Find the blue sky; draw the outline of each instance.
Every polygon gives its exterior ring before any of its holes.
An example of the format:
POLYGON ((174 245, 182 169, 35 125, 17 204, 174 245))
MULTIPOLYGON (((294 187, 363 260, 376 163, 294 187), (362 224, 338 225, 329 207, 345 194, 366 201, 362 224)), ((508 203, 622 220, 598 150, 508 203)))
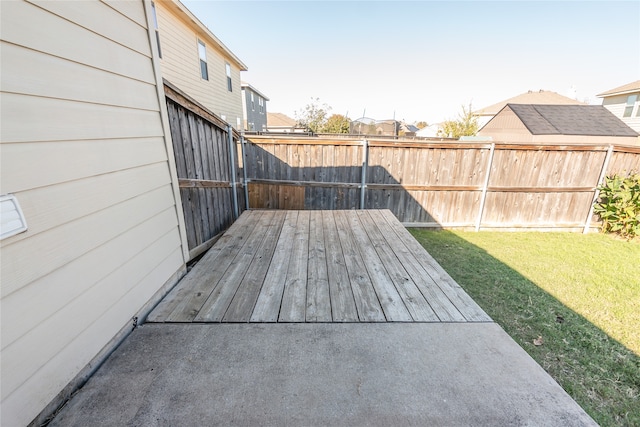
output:
POLYGON ((332 113, 347 114, 353 119, 365 116, 378 119, 397 118, 410 122, 422 120, 432 123, 455 117, 463 104, 478 109, 530 90, 549 90, 599 104, 597 93, 640 79, 640 1, 613 2, 501 1, 497 2, 375 1, 222 1, 182 0, 185 5, 249 67, 242 78, 269 97, 268 110, 293 116, 315 97, 332 107, 332 113))

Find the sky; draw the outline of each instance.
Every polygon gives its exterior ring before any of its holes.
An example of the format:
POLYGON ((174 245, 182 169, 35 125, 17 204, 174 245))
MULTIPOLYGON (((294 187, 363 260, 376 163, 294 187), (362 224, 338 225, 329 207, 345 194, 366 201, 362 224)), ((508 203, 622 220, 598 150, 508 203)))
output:
POLYGON ((269 98, 267 111, 284 113, 293 118, 315 99, 331 108, 331 113, 347 115, 352 119, 367 117, 381 120, 395 118, 409 123, 424 121, 430 124, 456 118, 464 105, 476 110, 531 90, 547 90, 594 104, 602 104, 597 94, 624 84, 640 79, 640 1, 496 1, 492 2, 478 1, 235 1, 181 0, 248 68, 240 77, 269 98))

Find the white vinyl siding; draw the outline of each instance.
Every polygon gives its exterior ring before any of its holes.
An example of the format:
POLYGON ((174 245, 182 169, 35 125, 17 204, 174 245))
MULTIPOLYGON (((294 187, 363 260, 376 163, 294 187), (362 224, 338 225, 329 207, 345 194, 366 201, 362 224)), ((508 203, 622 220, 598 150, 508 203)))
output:
POLYGON ((243 106, 241 90, 229 91, 225 68, 225 63, 230 63, 231 83, 232 87, 241 88, 240 71, 233 61, 225 59, 225 55, 192 26, 187 25, 184 21, 173 13, 165 2, 156 2, 156 6, 159 23, 162 49, 161 68, 163 77, 217 115, 224 116, 231 125, 236 126, 237 120, 243 118, 243 106), (202 80, 197 47, 198 40, 204 41, 207 49, 207 56, 208 80, 202 80))
POLYGON ((12 193, 18 198, 29 225, 28 231, 2 240, 1 306, 2 425, 27 425, 131 320, 161 287, 185 268, 176 199, 156 82, 144 1, 106 1, 58 2, 54 1, 0 1, 2 31, 0 161, 0 194, 12 193))
POLYGON ((640 134, 640 92, 632 94, 627 94, 605 97, 602 105, 609 110, 612 114, 621 119, 626 124, 640 134), (631 117, 624 117, 625 110, 629 107, 627 103, 630 95, 637 95, 634 105, 637 112, 632 111, 631 117))

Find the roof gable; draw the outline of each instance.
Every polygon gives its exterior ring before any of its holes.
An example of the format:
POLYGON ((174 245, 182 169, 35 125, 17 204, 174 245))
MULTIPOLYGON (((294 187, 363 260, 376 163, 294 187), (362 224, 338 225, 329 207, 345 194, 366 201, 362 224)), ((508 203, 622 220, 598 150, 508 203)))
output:
POLYGON ((297 123, 295 120, 282 113, 275 113, 267 112, 267 122, 269 127, 295 127, 297 123))
POLYGON ((535 104, 539 105, 543 104, 562 105, 587 105, 584 103, 561 95, 555 92, 542 90, 538 91, 529 91, 527 92, 497 103, 481 109, 474 112, 474 114, 480 116, 487 115, 491 116, 496 114, 508 104, 535 104))
POLYGON ((166 7, 174 17, 176 17, 184 23, 190 28, 209 45, 214 46, 229 62, 234 64, 242 71, 248 71, 247 66, 204 24, 182 3, 178 0, 156 0, 157 4, 166 7))
POLYGON ((603 106, 585 105, 532 105, 508 104, 505 108, 511 109, 533 135, 572 135, 595 136, 638 136, 638 134, 603 106))
POLYGON ((627 93, 640 92, 640 80, 638 80, 615 88, 596 95, 598 97, 603 97, 619 95, 627 93))

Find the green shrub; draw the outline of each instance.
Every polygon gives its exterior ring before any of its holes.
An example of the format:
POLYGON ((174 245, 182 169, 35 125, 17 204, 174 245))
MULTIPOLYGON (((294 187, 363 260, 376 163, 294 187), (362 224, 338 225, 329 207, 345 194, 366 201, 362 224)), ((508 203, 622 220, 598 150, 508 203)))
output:
POLYGON ((603 223, 602 230, 608 233, 616 233, 626 238, 631 239, 640 235, 640 174, 634 174, 627 177, 616 175, 606 177, 603 185, 598 188, 600 192, 599 196, 599 200, 594 206, 594 212, 598 214, 603 223))

